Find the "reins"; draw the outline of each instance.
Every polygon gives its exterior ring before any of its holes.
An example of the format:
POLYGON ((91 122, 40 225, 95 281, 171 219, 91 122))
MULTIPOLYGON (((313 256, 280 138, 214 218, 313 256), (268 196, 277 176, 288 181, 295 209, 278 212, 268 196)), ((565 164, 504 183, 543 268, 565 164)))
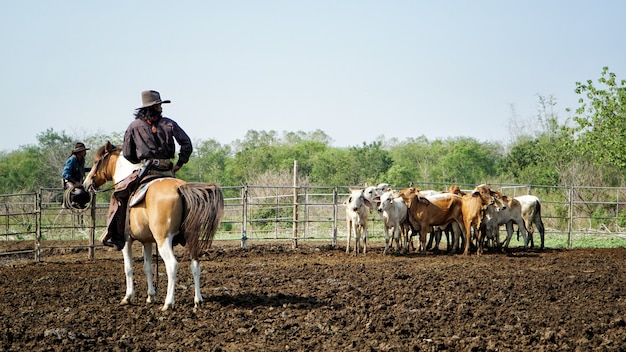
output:
MULTIPOLYGON (((118 147, 114 147, 111 151, 107 152, 99 159, 97 161, 94 167, 97 171, 102 161, 111 155, 111 152, 116 151, 118 147)), ((89 193, 92 194, 92 192, 96 194, 101 193, 107 192, 112 190, 116 187, 114 185, 104 189, 97 189, 94 187, 89 187, 91 188, 89 193)))

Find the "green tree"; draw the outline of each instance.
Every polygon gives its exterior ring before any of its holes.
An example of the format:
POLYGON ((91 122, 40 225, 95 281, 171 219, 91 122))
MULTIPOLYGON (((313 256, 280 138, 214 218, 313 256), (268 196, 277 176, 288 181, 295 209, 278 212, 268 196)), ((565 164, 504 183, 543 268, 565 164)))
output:
POLYGON ((618 167, 622 172, 626 171, 626 141, 624 137, 626 133, 626 80, 622 80, 618 84, 615 73, 609 72, 609 67, 604 67, 601 75, 596 84, 590 79, 586 83, 576 82, 576 93, 580 95, 579 102, 580 106, 575 111, 575 116, 574 120, 577 124, 574 130, 578 138, 578 146, 582 152, 590 156, 596 163, 614 166, 618 167))
POLYGON ((229 162, 232 156, 232 151, 230 146, 223 146, 215 140, 211 140, 194 142, 194 152, 187 165, 180 170, 178 177, 193 182, 214 182, 220 185, 227 185, 232 184, 233 180, 229 179, 228 175, 226 171, 226 166, 229 162))

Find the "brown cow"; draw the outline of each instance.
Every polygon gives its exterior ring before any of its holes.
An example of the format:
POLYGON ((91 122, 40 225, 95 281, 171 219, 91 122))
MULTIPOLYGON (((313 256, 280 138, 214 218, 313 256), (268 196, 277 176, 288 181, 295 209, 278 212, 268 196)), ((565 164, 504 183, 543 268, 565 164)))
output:
POLYGON ((478 186, 470 193, 462 196, 462 207, 463 225, 465 237, 465 246, 464 255, 468 255, 472 228, 476 231, 477 243, 477 255, 481 255, 483 251, 482 241, 483 243, 481 225, 485 210, 491 204, 495 203, 495 199, 496 193, 490 189, 488 185, 483 184, 478 186))
MULTIPOLYGON (((431 235, 425 249, 429 249, 434 239, 435 239, 435 250, 438 250, 442 233, 445 232, 447 239, 447 248, 450 253, 457 253, 459 240, 462 234, 461 224, 454 222, 448 224, 443 226, 432 226, 427 230, 431 235)), ((432 193, 436 191, 428 191, 424 192, 415 187, 410 187, 394 192, 394 197, 401 197, 406 203, 408 208, 410 208, 412 198, 416 194, 431 201, 436 199, 445 198, 455 195, 461 195, 466 194, 459 190, 459 186, 451 186, 449 192, 443 191, 445 192, 432 193)), ((413 227, 407 217, 408 226, 411 228, 411 233, 406 232, 406 241, 413 250, 414 248, 411 237, 417 235, 417 231, 413 227)))
POLYGON ((419 231, 420 239, 420 250, 424 251, 426 247, 426 236, 433 226, 439 226, 444 227, 455 220, 458 224, 463 224, 462 203, 461 197, 454 195, 446 197, 430 200, 419 195, 415 190, 409 195, 407 204, 409 208, 409 220, 411 225, 414 230, 419 231))

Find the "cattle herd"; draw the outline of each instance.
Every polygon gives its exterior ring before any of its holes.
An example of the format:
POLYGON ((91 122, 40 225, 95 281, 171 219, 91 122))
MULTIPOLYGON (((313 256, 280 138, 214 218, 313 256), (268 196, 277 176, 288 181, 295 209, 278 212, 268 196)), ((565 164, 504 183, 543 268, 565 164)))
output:
POLYGON ((514 223, 518 229, 517 234, 523 238, 525 248, 534 248, 533 234, 535 226, 540 234, 540 249, 544 248, 544 227, 541 217, 541 204, 536 196, 529 195, 510 197, 483 184, 468 192, 464 192, 457 186, 452 186, 446 191, 422 191, 415 187, 411 187, 400 190, 393 190, 387 183, 360 189, 351 189, 349 198, 345 201, 348 234, 347 238, 346 253, 365 254, 367 250, 368 220, 371 212, 377 212, 383 221, 385 236, 384 255, 392 251, 406 253, 412 250, 423 252, 430 249, 434 241, 434 250, 439 250, 440 239, 445 233, 448 253, 458 253, 462 249, 465 256, 473 249, 480 256, 485 245, 498 250, 507 248, 514 232, 514 223), (502 225, 506 226, 507 236, 502 244, 499 239, 499 230, 502 225), (412 236, 419 237, 419 244, 417 249, 413 246, 412 236), (351 236, 355 238, 354 248, 351 248, 351 236))

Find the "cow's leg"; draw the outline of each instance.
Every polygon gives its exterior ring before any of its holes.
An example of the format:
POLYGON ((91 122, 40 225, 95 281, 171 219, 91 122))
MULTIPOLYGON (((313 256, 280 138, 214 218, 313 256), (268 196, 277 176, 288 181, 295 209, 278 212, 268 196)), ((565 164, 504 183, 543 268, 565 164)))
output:
MULTIPOLYGON (((507 247, 509 244, 510 238, 511 238, 514 231, 513 226, 513 221, 511 220, 512 221, 508 221, 505 225, 507 233, 507 247)), ((522 232, 522 236, 525 241, 526 241, 527 236, 522 232)), ((519 226, 518 225, 518 230, 522 229, 519 226)), ((526 244, 525 242, 525 246, 526 248, 526 244)))
POLYGON ((366 254, 367 252, 367 223, 361 228, 363 232, 363 254, 366 254))
POLYGON ((435 252, 439 252, 440 243, 442 238, 442 235, 445 230, 441 228, 437 230, 435 240, 435 245, 434 250, 435 252))
POLYGON ((399 225, 395 224, 397 225, 394 225, 392 234, 396 244, 396 248, 395 252, 398 253, 400 250, 400 240, 401 232, 399 228, 399 225))
MULTIPOLYGON (((155 298, 156 292, 153 283, 152 258, 152 243, 143 243, 143 251, 144 263, 143 267, 144 273, 146 277, 148 290, 148 295, 146 299, 146 303, 155 303, 155 298)), ((155 274, 158 275, 158 273, 155 274)))
MULTIPOLYGON (((524 224, 527 231, 527 241, 530 245, 531 250, 534 246, 534 238, 533 240, 534 232, 533 221, 532 216, 529 220, 524 220, 524 224)), ((518 228, 518 234, 520 230, 520 229, 519 225, 518 228)))
POLYGON ((537 228, 540 234, 540 249, 543 250, 544 248, 545 230, 544 225, 540 217, 539 216, 537 221, 535 221, 535 223, 537 228))
POLYGON ((347 238, 346 253, 349 254, 350 250, 350 240, 352 228, 351 222, 349 219, 347 222, 347 238))
POLYGON ((358 255, 358 254, 361 250, 361 234, 360 227, 357 222, 353 224, 353 229, 355 236, 355 242, 353 255, 358 255))
POLYGON ((200 290, 200 278, 201 270, 199 261, 197 259, 191 258, 191 262, 190 267, 192 274, 194 282, 194 287, 195 291, 194 298, 194 304, 197 309, 203 300, 200 290))
POLYGON ((506 227, 507 235, 504 242, 503 243, 503 249, 507 249, 509 245, 510 241, 512 237, 513 231, 512 227, 509 227, 509 225, 507 222, 506 227))
POLYGON ((122 305, 128 305, 135 294, 134 287, 133 272, 132 249, 132 240, 128 240, 125 244, 122 250, 124 261, 124 269, 126 280, 126 292, 125 296, 120 303, 122 305))
MULTIPOLYGON (((523 220, 519 219, 520 220, 515 222, 518 226, 518 230, 522 235, 522 237, 524 241, 524 248, 527 249, 530 238, 529 239, 529 234, 527 230, 527 228, 523 220)), ((510 224, 512 230, 512 221, 510 221, 511 225, 510 224)))
POLYGON ((430 250, 432 246, 433 240, 433 239, 435 236, 437 230, 436 230, 433 228, 431 232, 430 232, 428 237, 428 241, 426 245, 426 250, 430 250))
POLYGON ((464 230, 463 230, 465 238, 465 250, 463 251, 463 255, 469 255, 469 246, 471 241, 472 231, 472 227, 470 221, 471 220, 465 220, 464 227, 463 225, 464 230))
POLYGON ((426 247, 427 235, 428 234, 427 229, 426 227, 422 227, 420 231, 420 249, 419 247, 420 252, 424 252, 426 251, 426 247))
POLYGON ((176 278, 177 271, 178 267, 178 263, 174 255, 172 245, 172 236, 168 236, 168 238, 160 245, 158 249, 161 256, 164 262, 168 279, 167 290, 165 301, 162 310, 164 311, 173 306, 175 301, 174 298, 176 278))
POLYGON ((483 254, 483 246, 484 238, 483 230, 481 230, 480 223, 476 225, 475 226, 476 239, 477 249, 477 255, 479 256, 483 254))
POLYGON ((384 223, 385 240, 385 246, 383 254, 386 255, 388 254, 390 238, 389 231, 389 227, 385 224, 384 223))
POLYGON ((451 241, 450 225, 448 225, 444 230, 444 232, 446 236, 446 251, 449 252, 453 247, 453 245, 451 241))

